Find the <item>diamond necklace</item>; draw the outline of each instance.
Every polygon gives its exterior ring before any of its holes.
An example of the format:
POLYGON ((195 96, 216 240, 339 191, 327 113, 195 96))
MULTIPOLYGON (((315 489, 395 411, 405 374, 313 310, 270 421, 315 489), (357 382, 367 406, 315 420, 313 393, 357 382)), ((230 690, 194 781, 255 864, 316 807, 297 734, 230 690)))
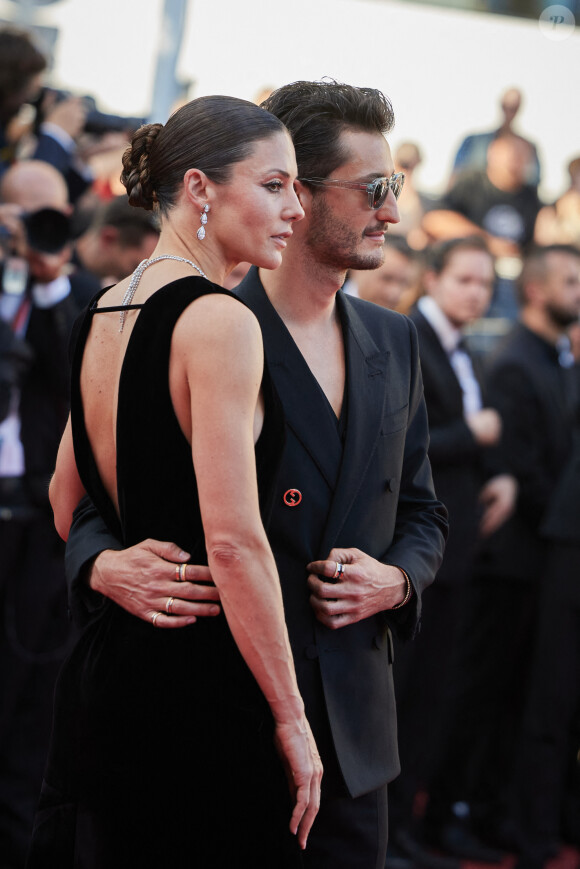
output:
MULTIPOLYGON (((151 265, 162 260, 174 260, 188 264, 198 271, 202 277, 207 278, 207 276, 200 267, 190 260, 176 255, 166 254, 142 261, 134 272, 128 287, 122 301, 122 306, 126 306, 131 304, 141 278, 145 270, 151 265)), ((127 310, 123 310, 120 314, 120 319, 119 332, 123 331, 127 310)))

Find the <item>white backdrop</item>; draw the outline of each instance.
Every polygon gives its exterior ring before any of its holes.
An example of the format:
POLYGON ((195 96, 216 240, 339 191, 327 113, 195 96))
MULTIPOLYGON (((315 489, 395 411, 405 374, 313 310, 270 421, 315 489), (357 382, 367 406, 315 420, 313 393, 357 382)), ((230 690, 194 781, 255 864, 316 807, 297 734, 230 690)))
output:
MULTIPOLYGON (((520 131, 538 143, 543 167, 542 195, 554 198, 566 184, 565 163, 580 152, 580 102, 576 93, 580 74, 580 34, 578 30, 562 42, 550 39, 535 21, 436 8, 395 0, 191 0, 178 67, 181 77, 193 82, 190 97, 211 93, 226 93, 252 99, 264 86, 276 86, 298 78, 317 79, 326 75, 355 84, 379 87, 392 99, 397 120, 391 143, 409 139, 419 142, 425 158, 418 181, 426 189, 436 192, 446 181, 453 153, 464 133, 491 128, 498 122, 498 96, 506 86, 520 86, 526 99, 518 120, 520 131)), ((146 115, 150 106, 157 48, 163 36, 161 25, 162 0, 66 0, 37 10, 38 22, 60 27, 52 84, 96 97, 102 110, 131 115, 146 115)), ((13 13, 14 5, 7 0, 0 0, 0 17, 13 13)))

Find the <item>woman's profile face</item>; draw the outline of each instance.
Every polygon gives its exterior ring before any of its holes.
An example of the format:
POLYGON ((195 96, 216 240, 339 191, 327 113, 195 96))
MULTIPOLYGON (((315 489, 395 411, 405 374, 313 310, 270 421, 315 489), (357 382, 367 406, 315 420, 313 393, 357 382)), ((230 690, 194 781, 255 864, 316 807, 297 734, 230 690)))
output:
POLYGON ((289 135, 283 130, 268 137, 254 142, 251 154, 244 160, 233 165, 230 179, 227 183, 216 186, 216 195, 209 214, 206 230, 209 237, 211 232, 220 243, 228 261, 233 264, 244 261, 269 269, 277 268, 282 260, 282 254, 292 230, 293 221, 301 219, 304 214, 294 189, 297 171, 294 149, 289 135))

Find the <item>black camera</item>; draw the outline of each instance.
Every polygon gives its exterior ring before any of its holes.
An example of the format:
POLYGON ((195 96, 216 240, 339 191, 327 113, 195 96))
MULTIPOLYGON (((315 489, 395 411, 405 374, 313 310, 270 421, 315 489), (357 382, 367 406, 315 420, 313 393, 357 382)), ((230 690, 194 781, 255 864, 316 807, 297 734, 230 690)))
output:
MULTIPOLYGON (((72 238, 71 218, 57 209, 45 208, 36 211, 23 214, 21 218, 29 247, 38 252, 51 254, 59 253, 72 238)), ((0 225, 0 260, 12 254, 14 245, 11 234, 5 226, 0 225)))
POLYGON ((52 254, 59 253, 71 239, 71 221, 67 215, 57 210, 49 208, 45 208, 24 215, 22 221, 24 225, 29 246, 35 251, 52 254))

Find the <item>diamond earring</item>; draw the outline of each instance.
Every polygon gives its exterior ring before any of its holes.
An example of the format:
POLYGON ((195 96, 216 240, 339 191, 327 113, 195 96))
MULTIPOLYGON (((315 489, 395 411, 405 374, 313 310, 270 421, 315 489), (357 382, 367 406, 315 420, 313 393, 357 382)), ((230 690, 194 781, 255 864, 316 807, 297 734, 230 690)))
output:
POLYGON ((209 204, 205 204, 204 208, 200 215, 200 219, 201 225, 197 232, 197 238, 202 241, 206 235, 205 225, 207 224, 207 213, 209 212, 210 208, 209 204))

